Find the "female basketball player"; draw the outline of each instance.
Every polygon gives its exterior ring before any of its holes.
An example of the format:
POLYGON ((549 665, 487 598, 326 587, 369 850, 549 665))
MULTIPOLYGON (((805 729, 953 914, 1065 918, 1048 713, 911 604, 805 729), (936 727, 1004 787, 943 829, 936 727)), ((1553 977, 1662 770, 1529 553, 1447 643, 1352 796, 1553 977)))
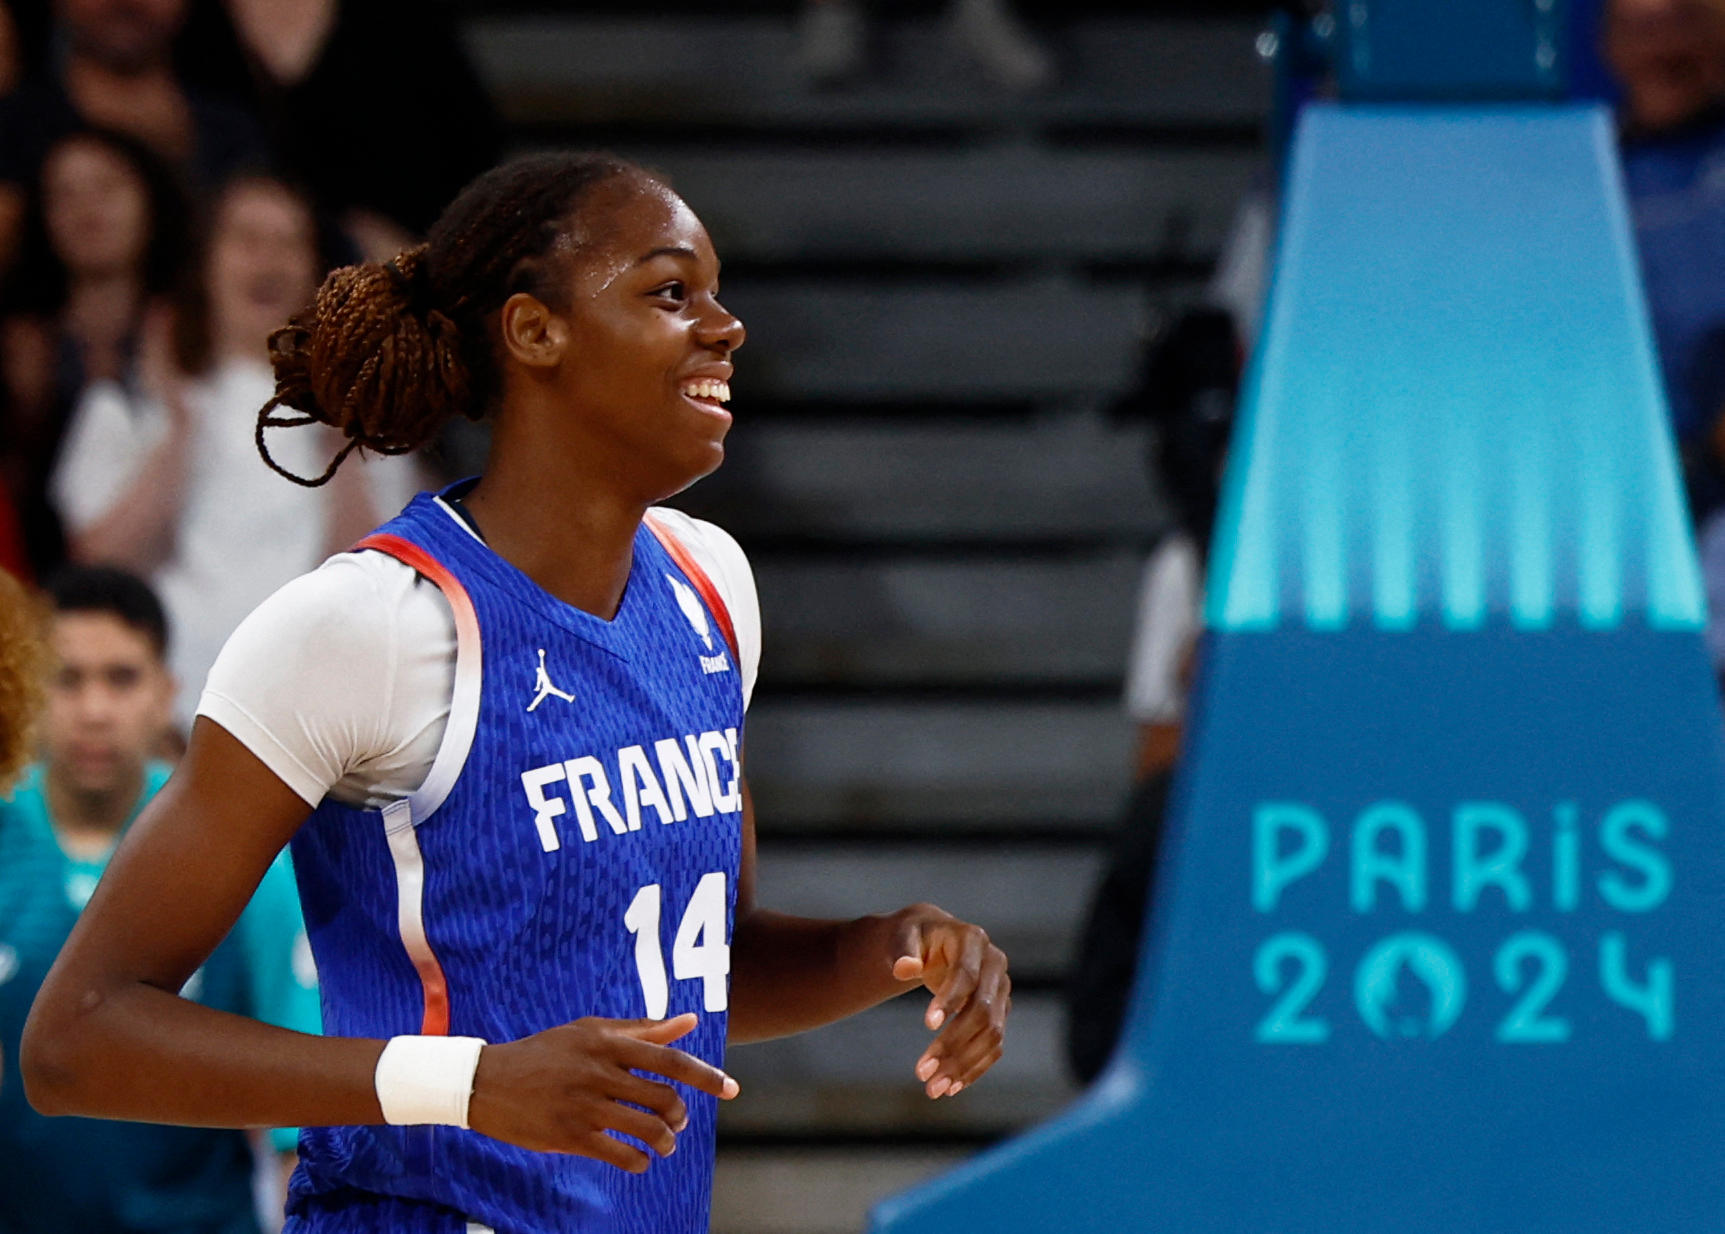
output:
POLYGON ((759 645, 752 583, 737 547, 717 529, 651 506, 717 467, 731 418, 723 406, 743 325, 717 302, 718 264, 703 226, 667 187, 632 165, 590 156, 536 156, 489 172, 452 203, 421 250, 330 276, 312 309, 274 339, 279 403, 346 432, 354 444, 395 452, 426 441, 448 415, 494 415, 492 457, 482 480, 419 499, 378 534, 277 594, 242 625, 212 671, 184 764, 121 849, 36 1004, 24 1048, 31 1100, 50 1112, 195 1124, 306 1126, 288 1228, 309 1231, 694 1231, 706 1228, 716 1102, 738 1088, 719 1068, 725 1043, 782 1035, 849 1015, 920 983, 934 993, 925 1021, 941 1032, 914 1067, 931 1098, 961 1091, 998 1059, 1010 996, 1005 959, 981 931, 925 904, 848 923, 789 918, 753 904, 753 832, 738 736, 759 645), (325 999, 326 1038, 306 1037, 200 1007, 174 995, 229 927, 272 858, 290 838, 325 999))

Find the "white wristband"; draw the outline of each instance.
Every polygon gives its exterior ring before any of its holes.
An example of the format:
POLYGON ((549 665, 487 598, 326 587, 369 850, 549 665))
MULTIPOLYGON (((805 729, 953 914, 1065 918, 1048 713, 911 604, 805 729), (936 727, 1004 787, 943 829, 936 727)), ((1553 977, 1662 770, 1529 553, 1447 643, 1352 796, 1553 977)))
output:
POLYGON ((477 1037, 401 1036, 389 1040, 379 1057, 374 1074, 375 1090, 386 1122, 395 1125, 441 1124, 467 1128, 469 1105, 481 1049, 486 1043, 477 1037))

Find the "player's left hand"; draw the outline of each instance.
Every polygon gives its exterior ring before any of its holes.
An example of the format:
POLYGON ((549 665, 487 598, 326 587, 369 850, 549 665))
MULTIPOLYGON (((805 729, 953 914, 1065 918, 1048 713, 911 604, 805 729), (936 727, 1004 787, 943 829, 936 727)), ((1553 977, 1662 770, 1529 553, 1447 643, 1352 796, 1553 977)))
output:
POLYGON ((1011 986, 1005 953, 991 943, 985 931, 929 904, 918 904, 894 914, 892 973, 896 980, 921 984, 934 993, 923 1017, 928 1028, 941 1031, 919 1059, 914 1072, 930 1098, 955 1095, 972 1084, 1001 1057, 1006 1019, 1011 1007, 1011 986))

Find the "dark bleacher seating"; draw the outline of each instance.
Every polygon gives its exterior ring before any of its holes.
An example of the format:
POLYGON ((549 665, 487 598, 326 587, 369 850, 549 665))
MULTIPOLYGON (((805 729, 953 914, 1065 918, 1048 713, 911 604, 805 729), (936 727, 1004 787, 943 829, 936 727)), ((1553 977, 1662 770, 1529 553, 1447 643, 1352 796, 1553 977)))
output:
POLYGON ((1058 542, 1086 541, 1099 545, 1143 535, 1158 516, 1143 476, 1141 436, 1111 430, 1082 408, 1029 419, 1003 414, 975 414, 969 422, 919 420, 902 415, 871 417, 866 399, 842 408, 813 407, 796 419, 774 418, 749 424, 746 391, 752 379, 744 366, 733 383, 738 419, 725 468, 690 493, 690 502, 710 511, 735 533, 759 540, 826 541, 860 549, 880 540, 913 543, 931 550, 950 545, 1018 543, 1026 548, 1058 542))
POLYGON ((801 686, 913 687, 932 680, 961 685, 1029 686, 1113 682, 1120 672, 1120 650, 1126 640, 1140 563, 1132 549, 1114 546, 1087 549, 1058 545, 1049 556, 1015 556, 985 544, 957 558, 777 554, 757 565, 757 585, 773 602, 773 681, 801 686), (1057 641, 1047 635, 1055 627, 1063 632, 1057 641))

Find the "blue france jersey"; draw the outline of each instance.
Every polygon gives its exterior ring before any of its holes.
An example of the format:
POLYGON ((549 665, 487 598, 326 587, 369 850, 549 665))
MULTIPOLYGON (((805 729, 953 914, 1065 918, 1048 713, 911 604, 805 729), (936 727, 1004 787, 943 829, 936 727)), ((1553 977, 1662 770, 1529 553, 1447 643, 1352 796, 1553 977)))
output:
MULTIPOLYGON (((443 589, 456 615, 457 676, 446 734, 425 785, 411 798, 375 812, 324 801, 293 841, 293 858, 322 990, 326 1034, 365 1037, 438 1032, 508 1042, 581 1017, 635 1018, 697 1012, 700 1026, 676 1046, 721 1066, 726 1036, 730 932, 740 860, 742 685, 722 607, 704 602, 705 577, 683 571, 647 525, 637 533, 628 587, 614 621, 606 622, 555 600, 473 536, 441 500, 424 495, 362 545, 392 552, 443 589)), ((443 1126, 306 1128, 289 1202, 290 1231, 465 1231, 469 1222, 511 1234, 698 1234, 708 1228, 716 1099, 678 1085, 691 1116, 676 1153, 637 1176, 585 1157, 531 1152, 469 1131, 443 1126)))

